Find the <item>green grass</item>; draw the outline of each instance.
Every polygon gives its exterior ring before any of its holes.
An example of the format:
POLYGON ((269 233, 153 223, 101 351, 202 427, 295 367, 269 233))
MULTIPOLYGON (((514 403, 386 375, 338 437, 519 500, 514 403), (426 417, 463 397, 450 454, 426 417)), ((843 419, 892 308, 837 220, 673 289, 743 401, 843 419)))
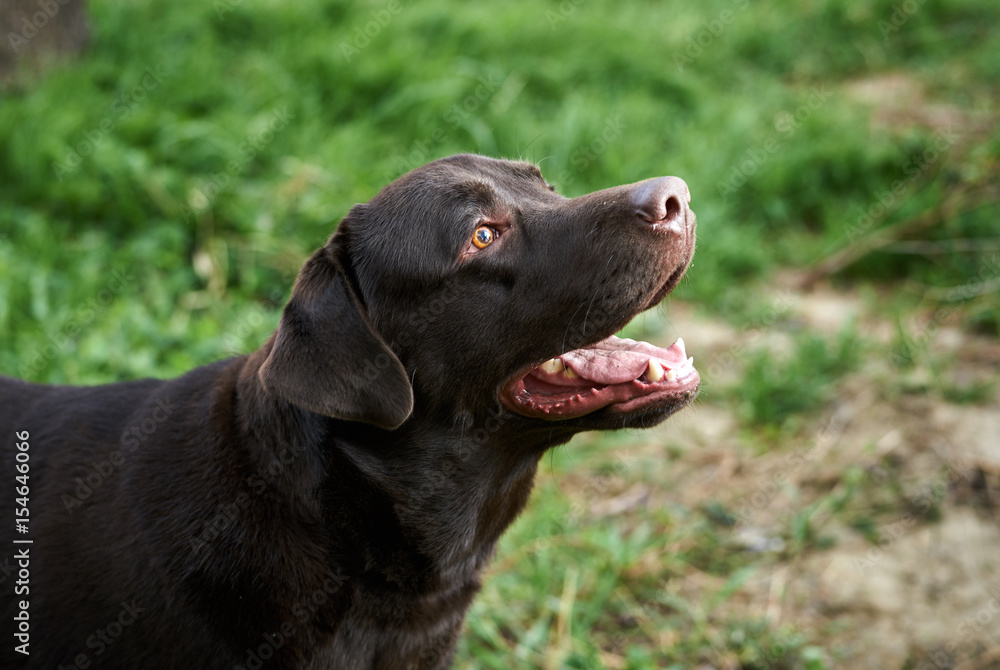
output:
MULTIPOLYGON (((330 234, 347 210, 402 172, 439 156, 468 151, 538 161, 548 179, 569 196, 668 173, 688 181, 699 220, 699 244, 694 266, 674 297, 738 327, 759 322, 770 306, 767 290, 781 273, 815 271, 835 285, 895 296, 888 312, 907 324, 914 312, 943 309, 969 330, 994 339, 1000 332, 998 202, 1000 82, 1000 6, 993 0, 927 2, 893 26, 894 0, 671 3, 512 2, 483 6, 456 2, 389 4, 327 0, 233 2, 91 0, 94 40, 87 54, 38 81, 23 81, 2 92, 0 115, 0 373, 51 383, 101 383, 150 375, 165 377, 260 345, 272 331, 301 261, 330 234), (857 91, 888 76, 911 82, 921 93, 910 105, 866 101, 857 91), (357 36, 379 16, 385 24, 366 42, 357 36)), ((504 539, 495 570, 471 615, 456 665, 473 668, 796 668, 830 668, 821 633, 774 627, 729 606, 743 579, 777 559, 733 550, 719 507, 641 509, 618 518, 594 520, 569 509, 573 491, 559 490, 560 473, 610 474, 662 487, 669 477, 661 465, 619 468, 604 456, 631 435, 578 438, 554 460, 554 483, 543 483, 526 514, 504 539), (677 586, 690 575, 708 575, 705 589, 692 595, 677 586)), ((789 352, 748 352, 733 388, 705 396, 738 414, 744 426, 779 442, 821 411, 868 350, 863 329, 834 334, 797 331, 779 314, 777 326, 792 333, 789 352)), ((983 402, 994 390, 992 381, 957 381, 938 373, 925 383, 953 401, 983 402)), ((822 543, 805 509, 786 531, 791 558, 822 543)), ((893 350, 911 357, 900 370, 926 365, 919 332, 903 329, 893 350)), ((660 328, 658 313, 631 327, 630 332, 660 328)), ((871 526, 863 510, 851 518, 858 529, 871 526)))
POLYGON ((727 392, 739 405, 741 417, 750 425, 780 427, 790 420, 803 417, 807 413, 818 409, 831 399, 837 379, 858 368, 862 357, 861 345, 853 326, 844 329, 832 342, 812 332, 797 336, 793 343, 793 350, 784 355, 766 350, 754 350, 745 357, 742 379, 727 392))
POLYGON ((581 440, 553 457, 554 477, 545 472, 533 500, 533 511, 515 523, 502 540, 499 559, 469 617, 469 635, 462 641, 462 658, 475 658, 480 667, 510 667, 512 656, 516 667, 605 668, 607 657, 622 658, 622 667, 644 670, 693 667, 697 663, 714 663, 719 666, 737 659, 743 668, 828 668, 816 656, 818 648, 810 644, 810 633, 787 626, 775 629, 760 619, 730 616, 726 608, 734 593, 759 570, 768 568, 728 542, 729 530, 700 511, 679 506, 645 511, 641 520, 615 517, 594 521, 588 509, 614 481, 656 481, 647 473, 659 473, 656 466, 641 459, 615 457, 609 451, 621 438, 581 440), (565 469, 584 476, 589 483, 569 501, 560 484, 558 472, 565 469), (712 585, 693 598, 682 590, 686 581, 708 575, 712 585))

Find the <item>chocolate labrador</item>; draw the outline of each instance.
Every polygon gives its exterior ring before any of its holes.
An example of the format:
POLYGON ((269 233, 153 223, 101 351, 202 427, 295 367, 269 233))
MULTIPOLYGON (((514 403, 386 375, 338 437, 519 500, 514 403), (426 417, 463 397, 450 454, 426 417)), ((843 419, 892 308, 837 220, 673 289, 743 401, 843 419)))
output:
POLYGON ((500 535, 526 504, 541 455, 581 431, 655 426, 692 400, 700 379, 680 340, 667 349, 614 336, 633 316, 658 304, 679 283, 695 248, 695 220, 684 181, 666 176, 569 199, 557 194, 533 164, 459 155, 432 162, 392 182, 366 204, 354 206, 328 241, 305 262, 274 334, 258 351, 198 368, 172 381, 144 380, 93 387, 54 387, 0 379, 0 432, 3 436, 3 608, 6 668, 71 669, 447 669, 465 617, 500 535))

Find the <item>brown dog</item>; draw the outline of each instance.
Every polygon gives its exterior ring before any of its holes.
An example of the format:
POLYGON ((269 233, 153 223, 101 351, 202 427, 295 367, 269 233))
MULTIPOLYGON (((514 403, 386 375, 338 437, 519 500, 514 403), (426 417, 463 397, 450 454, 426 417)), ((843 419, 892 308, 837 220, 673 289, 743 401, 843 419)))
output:
POLYGON ((20 504, 6 487, 1 499, 6 574, 20 574, 17 595, 3 598, 5 668, 226 669, 433 669, 448 667, 464 616, 499 537, 526 503, 541 454, 580 431, 652 426, 691 401, 700 381, 680 342, 665 349, 612 336, 635 315, 655 305, 677 285, 695 250, 695 220, 684 181, 665 176, 568 200, 552 191, 535 165, 462 155, 435 161, 402 177, 348 213, 326 245, 305 262, 275 334, 257 352, 199 368, 171 381, 147 380, 87 388, 44 386, 0 379, 0 425, 3 477, 26 474, 30 535, 13 532, 20 504))

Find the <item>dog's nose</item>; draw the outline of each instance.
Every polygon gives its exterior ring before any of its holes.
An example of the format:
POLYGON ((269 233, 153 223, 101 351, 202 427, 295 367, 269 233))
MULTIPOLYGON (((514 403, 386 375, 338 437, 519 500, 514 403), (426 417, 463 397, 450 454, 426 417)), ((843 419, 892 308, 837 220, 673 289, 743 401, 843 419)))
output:
POLYGON ((662 177, 652 179, 639 183, 632 195, 636 215, 650 223, 659 224, 669 224, 676 221, 677 232, 680 232, 681 227, 689 218, 686 216, 690 201, 690 192, 685 182, 677 177, 662 177))

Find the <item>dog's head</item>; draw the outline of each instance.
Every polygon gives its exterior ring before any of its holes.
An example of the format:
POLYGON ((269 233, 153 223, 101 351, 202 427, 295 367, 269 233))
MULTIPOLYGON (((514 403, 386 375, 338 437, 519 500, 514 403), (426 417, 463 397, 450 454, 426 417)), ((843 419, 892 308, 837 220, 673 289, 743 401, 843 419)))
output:
POLYGON ((569 431, 654 425, 690 401, 697 392, 699 377, 680 340, 667 349, 612 336, 637 314, 658 304, 677 284, 691 261, 695 244, 695 221, 686 184, 676 177, 656 178, 571 199, 556 194, 535 165, 462 154, 432 162, 390 183, 368 203, 354 207, 325 246, 312 256, 301 272, 259 375, 267 391, 313 412, 394 430, 412 414, 441 417, 503 412, 527 422, 558 422, 569 431))

